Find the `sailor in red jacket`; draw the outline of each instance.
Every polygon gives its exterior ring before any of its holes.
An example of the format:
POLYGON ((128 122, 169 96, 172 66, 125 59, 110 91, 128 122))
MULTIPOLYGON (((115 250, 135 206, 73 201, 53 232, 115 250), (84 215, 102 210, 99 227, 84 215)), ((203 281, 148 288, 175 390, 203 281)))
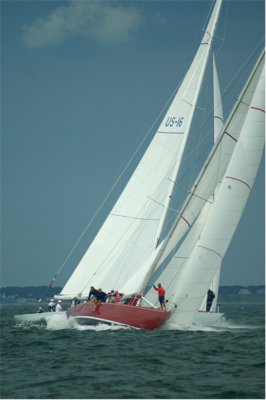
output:
POLYGON ((158 289, 154 284, 153 286, 156 291, 158 291, 158 298, 160 303, 161 309, 162 311, 166 311, 165 299, 164 295, 165 297, 165 291, 162 287, 160 283, 158 283, 158 289))

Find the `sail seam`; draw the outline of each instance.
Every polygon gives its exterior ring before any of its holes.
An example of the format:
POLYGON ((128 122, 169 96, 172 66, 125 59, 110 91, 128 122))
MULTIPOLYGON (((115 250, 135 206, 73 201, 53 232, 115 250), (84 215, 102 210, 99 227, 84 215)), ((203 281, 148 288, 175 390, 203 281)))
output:
POLYGON ((154 202, 158 205, 164 208, 166 206, 160 202, 157 201, 149 196, 147 196, 148 199, 154 202))
POLYGON ((172 257, 175 259, 188 259, 191 257, 187 257, 183 256, 185 257, 177 256, 172 257))
POLYGON ((157 131, 157 133, 164 134, 180 134, 180 135, 185 133, 183 132, 176 132, 162 131, 157 131))
POLYGON ((251 187, 244 181, 234 177, 226 176, 225 177, 225 178, 234 180, 239 182, 247 186, 251 192, 251 187))
POLYGON ((215 204, 213 202, 198 195, 190 191, 187 193, 192 193, 193 196, 195 196, 200 199, 211 204, 215 204))
POLYGON ((157 221, 160 219, 156 218, 158 219, 153 218, 155 219, 151 218, 145 218, 135 217, 129 216, 118 214, 112 214, 114 213, 110 214, 112 216, 124 218, 137 220, 148 221, 157 221))
POLYGON ((191 107, 194 105, 183 97, 182 100, 191 107))

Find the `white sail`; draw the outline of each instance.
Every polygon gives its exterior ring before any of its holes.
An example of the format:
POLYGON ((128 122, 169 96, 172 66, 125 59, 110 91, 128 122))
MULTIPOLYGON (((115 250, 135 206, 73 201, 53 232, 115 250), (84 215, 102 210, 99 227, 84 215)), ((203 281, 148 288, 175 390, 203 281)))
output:
POLYGON ((213 57, 213 89, 214 111, 214 143, 216 142, 219 136, 223 130, 224 124, 224 120, 222 102, 220 88, 216 64, 214 54, 213 57))
POLYGON ((222 178, 225 172, 245 122, 246 117, 249 112, 249 108, 260 77, 260 73, 262 68, 261 62, 253 71, 244 88, 230 116, 229 117, 222 133, 217 140, 214 147, 211 152, 198 177, 192 190, 171 228, 170 232, 153 264, 148 272, 143 286, 147 285, 151 275, 156 267, 160 264, 162 264, 175 248, 177 244, 192 225, 213 192, 215 188, 222 178))
POLYGON ((174 294, 173 302, 177 304, 175 315, 175 322, 182 326, 191 325, 211 282, 219 270, 221 262, 229 246, 243 211, 253 185, 264 149, 265 133, 265 90, 264 51, 255 68, 251 79, 256 86, 252 84, 253 93, 247 106, 247 112, 243 115, 244 123, 241 128, 240 136, 216 197, 216 201, 212 207, 200 238, 192 253, 182 269, 177 285, 173 289, 174 294))
MULTIPOLYGON (((185 261, 189 258, 189 255, 196 243, 201 233, 207 218, 209 210, 214 201, 214 194, 212 193, 202 210, 197 220, 190 231, 188 236, 175 256, 175 262, 173 268, 171 268, 171 264, 166 267, 162 272, 158 271, 156 275, 163 282, 166 287, 177 278, 185 261)), ((216 141, 223 128, 223 112, 220 89, 214 55, 213 57, 213 92, 214 114, 214 143, 216 141)), ((149 268, 149 263, 145 263, 140 270, 138 274, 134 276, 122 287, 122 291, 126 293, 131 293, 137 285, 137 282, 141 282, 144 278, 149 268)), ((152 289, 149 293, 145 295, 151 302, 156 303, 157 294, 152 289)), ((153 259, 155 259, 160 250, 159 248, 156 252, 153 253, 153 259)), ((219 284, 218 279, 215 284, 219 284)), ((158 266, 154 270, 158 270, 158 266)))
MULTIPOLYGON (((214 144, 219 136, 223 129, 224 123, 223 111, 221 95, 220 88, 216 64, 214 54, 213 57, 213 88, 214 110, 214 144)), ((215 297, 211 307, 211 311, 215 311, 216 309, 217 302, 219 290, 220 276, 221 264, 220 262, 220 266, 211 284, 209 289, 215 293, 215 297)), ((207 293, 199 310, 206 311, 207 293)), ((219 183, 212 197, 214 203, 218 191, 219 183)))
POLYGON ((61 292, 62 297, 71 297, 79 293, 87 294, 89 286, 104 287, 104 290, 119 289, 129 280, 148 259, 154 260, 153 254, 158 253, 155 249, 165 217, 169 201, 184 149, 195 109, 214 35, 217 21, 221 6, 221 0, 217 0, 204 36, 194 60, 153 139, 131 178, 91 245, 61 292))
MULTIPOLYGON (((189 259, 192 251, 198 241, 206 222, 210 209, 212 206, 212 202, 206 202, 204 207, 196 221, 183 242, 176 253, 171 257, 171 261, 167 263, 162 269, 162 272, 160 272, 160 268, 156 270, 158 276, 157 281, 162 283, 167 292, 167 299, 170 305, 174 301, 176 281, 178 281, 183 267, 189 259)), ((152 287, 145 295, 151 303, 156 303, 158 295, 152 287)))

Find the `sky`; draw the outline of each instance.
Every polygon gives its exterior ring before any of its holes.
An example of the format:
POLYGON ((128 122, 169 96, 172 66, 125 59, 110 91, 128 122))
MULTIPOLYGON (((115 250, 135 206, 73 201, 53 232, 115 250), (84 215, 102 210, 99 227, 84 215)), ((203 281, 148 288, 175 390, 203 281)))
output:
MULTIPOLYGON (((1 0, 1 78, 2 96, 1 109, 2 195, 1 286, 28 286, 47 285, 68 258, 54 285, 63 286, 69 277, 101 225, 119 191, 122 187, 122 182, 100 212, 94 217, 100 205, 136 148, 156 119, 186 72, 195 54, 212 1, 152 0, 140 1, 30 1, 1 0), (81 235, 81 239, 72 254, 68 256, 81 235)), ((245 211, 223 263, 220 285, 264 285, 265 261, 264 255, 265 239, 265 189, 264 184, 265 168, 262 162, 245 211)), ((217 66, 223 93, 255 48, 263 44, 265 16, 263 0, 231 0, 224 2, 216 37, 217 66)), ((229 104, 224 104, 225 110, 229 111, 229 104)))

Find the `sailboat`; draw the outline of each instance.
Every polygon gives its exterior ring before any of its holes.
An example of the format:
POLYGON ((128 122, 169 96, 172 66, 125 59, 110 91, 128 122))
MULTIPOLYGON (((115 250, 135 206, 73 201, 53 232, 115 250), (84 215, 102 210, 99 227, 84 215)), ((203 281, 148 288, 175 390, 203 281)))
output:
MULTIPOLYGON (((91 324, 105 323, 127 326, 138 329, 157 329, 173 323, 182 328, 192 325, 205 301, 205 297, 214 280, 218 282, 221 263, 242 213, 256 175, 263 151, 264 139, 264 52, 260 55, 226 123, 215 129, 217 133, 213 147, 197 177, 192 188, 166 234, 164 228, 177 178, 187 142, 211 51, 221 7, 223 0, 216 0, 207 26, 195 56, 181 84, 151 142, 123 191, 85 254, 57 298, 68 301, 76 297, 81 301, 67 310, 67 316, 79 322, 91 324), (86 301, 91 286, 107 291, 117 290, 124 295, 121 302, 113 303, 102 302, 95 312, 94 303, 86 301), (162 282, 167 294, 167 312, 158 308, 156 293, 152 286, 157 278, 162 282)), ((219 317, 219 313, 207 313, 219 317)))

